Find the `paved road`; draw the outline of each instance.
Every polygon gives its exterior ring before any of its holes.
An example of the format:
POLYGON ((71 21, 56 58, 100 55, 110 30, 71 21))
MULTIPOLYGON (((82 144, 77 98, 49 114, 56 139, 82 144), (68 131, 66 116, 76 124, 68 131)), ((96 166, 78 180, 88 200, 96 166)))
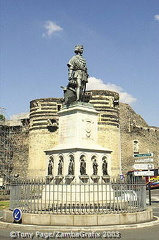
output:
MULTIPOLYGON (((154 215, 159 217, 159 189, 155 189, 151 190, 151 206, 153 209, 153 211, 154 215)), ((149 204, 149 191, 146 191, 146 201, 148 207, 149 204)), ((158 238, 157 240, 159 239, 159 236, 158 238)))
MULTIPOLYGON (((159 225, 155 225, 157 226, 150 226, 139 228, 122 229, 118 230, 113 230, 102 232, 97 231, 96 234, 101 234, 104 238, 101 239, 112 239, 133 240, 159 240, 159 225), (108 234, 111 234, 117 237, 115 238, 105 238, 111 235, 108 234), (121 235, 121 238, 117 238, 120 235, 121 235)), ((10 240, 14 238, 10 237, 10 235, 11 231, 14 236, 15 233, 19 237, 15 238, 19 240, 26 239, 40 240, 47 239, 54 239, 56 238, 49 237, 51 238, 47 238, 48 234, 49 233, 53 235, 54 231, 37 230, 30 230, 23 228, 20 227, 18 230, 13 228, 11 229, 4 229, 0 227, 0 240, 10 240), (31 238, 32 236, 33 233, 33 238, 31 238)), ((159 217, 159 189, 157 189, 151 191, 152 197, 152 205, 151 205, 154 211, 154 215, 159 217)), ((148 206, 149 201, 148 192, 148 191, 147 192, 147 196, 146 201, 148 206)), ((88 238, 84 238, 84 239, 89 240, 94 239, 90 237, 86 237, 88 238)), ((60 238, 61 239, 70 240, 70 238, 64 237, 65 238, 60 238)), ((80 238, 72 238, 75 239, 75 240, 80 238)), ((59 239, 57 237, 56 240, 59 239)), ((98 238, 96 239, 100 239, 102 238, 98 238)), ((91 233, 91 228, 90 231, 91 233)))
MULTIPOLYGON (((101 232, 101 233, 102 235, 107 234, 110 236, 109 234, 116 234, 117 237, 119 233, 121 236, 121 238, 95 238, 100 240, 107 239, 112 239, 131 240, 158 240, 159 238, 159 226, 152 226, 154 227, 150 227, 135 229, 131 229, 117 230, 101 232)), ((5 231, 7 230, 2 229, 0 235, 0 239, 3 240, 10 240, 14 238, 9 237, 10 233, 20 235, 18 236, 22 235, 22 237, 18 237, 15 239, 31 239, 35 240, 50 239, 55 239, 53 238, 47 238, 48 233, 53 234, 53 232, 49 231, 42 231, 26 230, 28 231, 24 230, 26 229, 17 231, 11 230, 5 231), (33 238, 31 238, 31 234, 33 234, 33 238), (38 236, 40 237, 36 237, 36 233, 38 236), (25 237, 24 235, 25 233, 25 237)), ((70 240, 71 238, 56 238, 56 240, 59 239, 70 240)), ((83 239, 90 240, 94 238, 92 238, 85 238, 83 239)), ((79 238, 72 238, 72 239, 76 240, 77 239, 78 240, 79 238)), ((98 233, 99 234, 100 232, 95 233, 97 234, 98 233)))

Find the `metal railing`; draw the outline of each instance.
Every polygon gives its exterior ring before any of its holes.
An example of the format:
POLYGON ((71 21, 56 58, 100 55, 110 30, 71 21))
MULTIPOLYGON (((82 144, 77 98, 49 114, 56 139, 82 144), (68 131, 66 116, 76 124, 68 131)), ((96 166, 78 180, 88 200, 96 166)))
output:
POLYGON ((81 182, 79 183, 74 182, 69 184, 64 183, 56 184, 54 180, 48 183, 45 179, 39 179, 33 180, 17 180, 11 183, 10 190, 10 209, 19 208, 24 212, 29 213, 33 213, 68 214, 106 214, 110 213, 133 212, 141 211, 145 210, 146 204, 146 189, 145 184, 139 183, 135 183, 131 184, 126 182, 122 182, 112 181, 110 183, 106 183, 102 180, 97 183, 92 183, 90 180, 86 183, 81 182))

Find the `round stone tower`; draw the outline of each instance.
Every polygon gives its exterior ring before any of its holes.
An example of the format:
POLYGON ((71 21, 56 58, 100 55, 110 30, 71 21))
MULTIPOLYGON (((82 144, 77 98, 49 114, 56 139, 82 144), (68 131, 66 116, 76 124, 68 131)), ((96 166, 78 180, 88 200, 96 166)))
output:
POLYGON ((60 110, 62 103, 60 98, 42 98, 44 99, 40 99, 32 100, 30 103, 30 122, 29 143, 29 151, 28 172, 28 177, 37 177, 44 176, 46 175, 45 170, 46 172, 45 155, 44 150, 51 148, 55 145, 57 144, 57 140, 58 118, 57 112, 60 110))
POLYGON ((117 175, 121 173, 121 151, 120 134, 119 113, 119 94, 116 92, 105 90, 90 90, 89 93, 91 97, 89 102, 93 104, 95 109, 99 112, 98 129, 98 143, 102 146, 112 150, 111 159, 111 168, 112 176, 116 177, 117 175))

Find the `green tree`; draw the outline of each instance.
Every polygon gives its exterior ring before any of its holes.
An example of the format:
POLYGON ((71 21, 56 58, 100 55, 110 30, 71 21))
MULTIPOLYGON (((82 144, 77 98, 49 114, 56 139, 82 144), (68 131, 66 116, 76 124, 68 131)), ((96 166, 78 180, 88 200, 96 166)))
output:
POLYGON ((2 114, 0 114, 0 121, 4 121, 5 120, 5 116, 2 114))

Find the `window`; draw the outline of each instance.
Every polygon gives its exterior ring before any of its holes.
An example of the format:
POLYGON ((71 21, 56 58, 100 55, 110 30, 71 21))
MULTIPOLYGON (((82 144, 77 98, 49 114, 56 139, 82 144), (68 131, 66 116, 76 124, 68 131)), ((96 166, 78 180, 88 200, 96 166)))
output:
POLYGON ((135 153, 139 153, 139 142, 136 140, 134 140, 133 143, 133 152, 135 153))

